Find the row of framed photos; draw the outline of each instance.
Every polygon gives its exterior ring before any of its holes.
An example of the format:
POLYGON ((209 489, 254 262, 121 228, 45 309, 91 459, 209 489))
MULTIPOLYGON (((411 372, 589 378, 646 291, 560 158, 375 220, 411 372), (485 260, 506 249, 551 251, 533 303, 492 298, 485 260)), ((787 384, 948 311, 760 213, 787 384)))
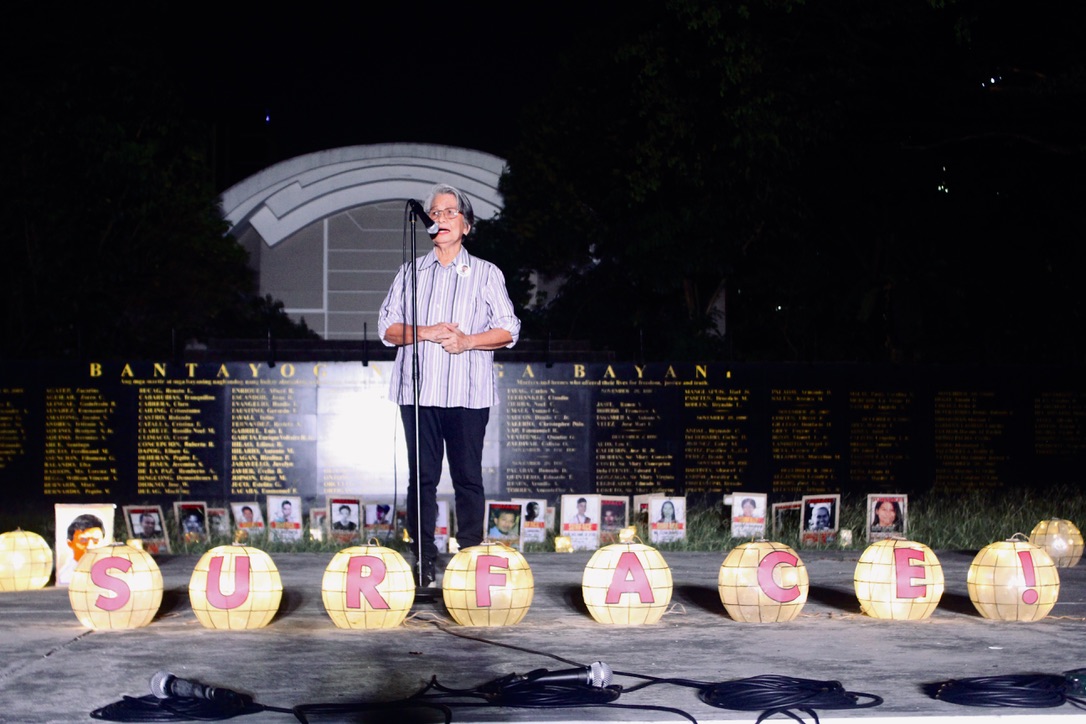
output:
MULTIPOLYGON (((651 543, 665 543, 686 538, 686 500, 684 496, 634 495, 632 509, 629 497, 592 494, 569 494, 561 496, 557 530, 572 539, 574 549, 594 549, 617 541, 617 532, 630 524, 631 509, 647 527, 651 543)), ((301 497, 269 494, 266 498, 267 519, 258 501, 232 503, 229 509, 210 507, 199 501, 175 502, 173 511, 180 536, 187 541, 204 541, 210 536, 231 537, 236 530, 282 542, 300 542, 303 533, 301 497)), ((315 539, 329 538, 346 543, 389 536, 394 528, 394 514, 388 503, 366 502, 357 497, 330 497, 325 507, 310 510, 310 531, 315 539)), ((555 512, 546 499, 515 498, 508 501, 486 500, 485 537, 520 549, 524 543, 545 543, 548 530, 555 530, 555 512)), ((786 528, 790 510, 799 512, 801 543, 825 544, 836 541, 840 519, 840 494, 806 495, 801 500, 772 504, 773 536, 786 528)), ((866 539, 871 542, 907 533, 907 494, 871 494, 867 496, 866 539)), ((752 538, 766 536, 767 494, 736 492, 723 500, 731 509, 731 537, 752 538)), ((164 530, 161 506, 124 506, 129 537, 143 539, 146 550, 170 553, 170 541, 164 530)), ((451 530, 448 501, 440 500, 436 534, 443 549, 451 530)))
MULTIPOLYGON (((544 499, 487 500, 483 535, 521 550, 526 543, 545 543, 548 530, 569 538, 572 550, 592 550, 617 541, 619 532, 634 520, 647 527, 651 543, 664 543, 685 539, 687 504, 684 496, 641 495, 630 497, 593 494, 563 494, 557 510, 544 499)), ((228 508, 211 507, 200 501, 176 501, 172 507, 178 538, 186 542, 204 542, 212 538, 264 538, 286 543, 301 541, 304 534, 302 497, 267 494, 263 507, 258 500, 231 503, 228 508)), ((386 543, 396 530, 396 513, 388 503, 364 501, 360 498, 331 496, 324 506, 310 509, 309 534, 316 540, 328 539, 347 545, 376 539, 386 543)), ((58 582, 67 566, 73 568, 83 550, 113 540, 113 504, 67 505, 57 505, 57 564, 58 582)), ((835 543, 840 535, 840 494, 806 495, 800 500, 771 505, 772 537, 791 526, 790 519, 798 519, 802 545, 835 543)), ((870 542, 908 534, 908 499, 906 494, 869 494, 864 537, 870 542)), ((145 549, 154 554, 172 552, 163 509, 160 505, 131 505, 122 507, 129 538, 141 540, 145 549)), ((767 494, 735 492, 725 497, 724 504, 731 507, 731 533, 734 538, 758 538, 766 536, 767 494)), ((440 552, 447 552, 452 529, 449 500, 439 499, 435 539, 440 552)))
MULTIPOLYGON (((210 507, 202 501, 181 501, 173 503, 173 513, 179 537, 186 542, 205 542, 211 537, 228 538, 264 538, 285 543, 301 541, 304 533, 302 500, 300 496, 266 495, 264 507, 257 500, 231 503, 229 508, 210 507)), ((357 542, 366 537, 390 535, 394 528, 394 516, 389 503, 364 502, 358 497, 330 497, 325 507, 309 509, 310 535, 318 541, 328 536, 346 542, 357 542)), ((163 508, 157 505, 133 505, 123 507, 124 517, 130 538, 142 540, 144 549, 154 553, 170 553, 170 539, 165 530, 163 508)), ((441 507, 447 518, 447 504, 443 501, 441 507)))

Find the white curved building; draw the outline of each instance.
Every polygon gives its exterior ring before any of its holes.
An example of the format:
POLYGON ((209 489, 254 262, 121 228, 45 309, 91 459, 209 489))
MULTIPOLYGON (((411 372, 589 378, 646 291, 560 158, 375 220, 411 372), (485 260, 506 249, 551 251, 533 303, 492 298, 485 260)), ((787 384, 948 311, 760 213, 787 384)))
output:
MULTIPOLYGON (((271 166, 224 191, 220 202, 231 232, 250 254, 250 262, 259 275, 259 293, 282 300, 290 317, 301 320, 325 339, 355 340, 376 339, 377 310, 403 257, 406 200, 412 198, 424 201, 432 184, 445 181, 470 196, 477 219, 489 219, 503 207, 497 184, 506 164, 503 159, 482 152, 446 146, 407 143, 343 147, 301 156, 271 166)), ((429 236, 418 228, 418 248, 421 254, 430 250, 429 236)))

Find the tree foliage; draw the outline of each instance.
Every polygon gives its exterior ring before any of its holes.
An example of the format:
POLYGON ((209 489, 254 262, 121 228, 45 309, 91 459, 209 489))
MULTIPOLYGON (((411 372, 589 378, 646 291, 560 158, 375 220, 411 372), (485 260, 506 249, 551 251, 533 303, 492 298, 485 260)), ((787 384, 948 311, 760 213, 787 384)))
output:
POLYGON ((146 69, 124 64, 83 64, 76 58, 51 58, 4 76, 4 96, 14 100, 0 122, 8 140, 0 192, 0 229, 4 259, 2 336, 4 353, 11 356, 106 355, 165 355, 188 337, 262 335, 269 324, 288 334, 305 333, 291 324, 275 301, 258 297, 244 250, 225 233, 209 170, 205 129, 187 119, 164 79, 146 69))
POLYGON ((553 292, 530 318, 530 333, 588 339, 626 355, 762 359, 944 361, 1081 361, 1082 303, 1072 290, 1082 261, 1080 221, 1069 202, 1082 191, 1082 154, 1075 123, 1084 107, 1082 67, 1073 63, 1078 31, 1049 32, 1046 46, 1027 47, 1001 35, 1016 21, 998 6, 912 1, 896 3, 670 0, 613 17, 613 25, 583 41, 524 119, 522 143, 509 159, 503 216, 480 229, 479 238, 516 263, 515 279, 553 280, 553 292), (1011 71, 1014 59, 1035 65, 1011 71))

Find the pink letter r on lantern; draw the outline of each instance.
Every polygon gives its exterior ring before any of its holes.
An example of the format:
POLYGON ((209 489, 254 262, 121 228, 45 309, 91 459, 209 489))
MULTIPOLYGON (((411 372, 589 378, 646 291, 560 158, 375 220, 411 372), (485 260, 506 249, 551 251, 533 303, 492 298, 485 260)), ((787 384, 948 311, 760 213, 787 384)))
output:
POLYGON ((249 595, 250 562, 247 556, 234 556, 235 565, 234 578, 234 593, 227 595, 223 594, 221 586, 221 578, 224 556, 214 556, 209 563, 206 596, 209 604, 213 607, 223 610, 228 610, 239 607, 246 601, 249 595))
POLYGON ((346 608, 360 609, 362 595, 372 609, 388 610, 390 606, 377 590, 377 586, 384 581, 387 571, 385 564, 378 556, 354 556, 350 558, 347 569, 346 608), (362 568, 369 568, 369 575, 362 576, 362 568))
POLYGON ((95 561, 91 570, 91 580, 98 587, 114 592, 115 596, 111 598, 100 594, 94 603, 97 608, 104 611, 116 611, 124 607, 129 601, 131 597, 130 588, 124 580, 110 576, 108 572, 111 569, 116 569, 124 573, 130 572, 133 563, 125 558, 111 556, 95 561))
POLYGON ((480 555, 476 561, 476 575, 475 586, 477 607, 483 608, 491 606, 490 586, 505 586, 507 581, 506 573, 492 573, 491 568, 509 569, 509 559, 500 556, 480 555))
POLYGON ((640 602, 644 604, 650 604, 655 602, 650 583, 642 565, 636 554, 629 550, 620 554, 611 583, 608 589, 605 600, 605 604, 615 604, 619 603, 624 593, 636 592, 640 598, 640 602))
POLYGON ((913 561, 925 559, 925 553, 921 550, 910 548, 894 548, 897 587, 896 594, 897 598, 904 599, 921 598, 927 594, 927 585, 913 585, 913 579, 924 579, 924 570, 922 566, 914 565, 913 561))
POLYGON ((767 597, 776 602, 783 603, 788 603, 793 601, 802 594, 797 584, 784 589, 775 582, 773 575, 774 569, 780 565, 787 565, 795 567, 798 562, 798 558, 789 552, 777 550, 767 554, 759 563, 757 572, 758 582, 760 587, 767 597))

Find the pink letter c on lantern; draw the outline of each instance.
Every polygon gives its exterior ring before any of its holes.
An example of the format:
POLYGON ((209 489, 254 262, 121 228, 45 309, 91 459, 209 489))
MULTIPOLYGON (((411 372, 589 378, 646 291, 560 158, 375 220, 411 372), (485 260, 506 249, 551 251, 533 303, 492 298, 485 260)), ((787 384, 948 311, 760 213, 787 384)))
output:
POLYGON ((776 602, 783 603, 792 602, 800 596, 801 592, 797 584, 784 589, 775 582, 773 572, 777 566, 782 565, 796 566, 799 561, 795 555, 787 551, 778 550, 767 554, 759 563, 757 572, 758 584, 767 597, 776 602))

